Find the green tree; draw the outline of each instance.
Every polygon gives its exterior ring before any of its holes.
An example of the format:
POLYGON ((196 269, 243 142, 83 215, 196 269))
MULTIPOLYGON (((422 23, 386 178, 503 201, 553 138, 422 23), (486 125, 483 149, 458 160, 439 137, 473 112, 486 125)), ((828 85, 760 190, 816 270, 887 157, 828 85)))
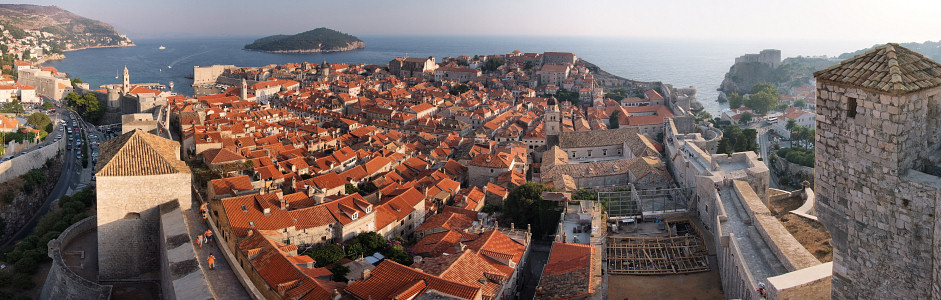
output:
POLYGON ((542 200, 541 193, 554 190, 539 183, 531 182, 527 182, 511 191, 504 203, 503 211, 504 213, 502 222, 513 222, 517 228, 522 228, 528 224, 532 226, 533 234, 538 237, 547 234, 554 234, 556 228, 559 220, 560 214, 556 209, 556 203, 542 200))
POLYGON ((493 72, 497 70, 498 68, 504 64, 503 60, 498 58, 490 58, 481 66, 481 70, 484 72, 493 72))
POLYGON ((355 186, 352 184, 348 183, 346 184, 345 185, 345 192, 347 195, 351 195, 359 192, 359 189, 355 186))
POLYGON ((38 269, 38 264, 34 258, 30 257, 23 257, 17 261, 14 265, 16 272, 24 274, 34 274, 38 269))
POLYGON ((572 199, 575 200, 596 200, 597 198, 597 193, 590 190, 589 189, 581 188, 576 191, 576 192, 572 194, 572 199))
POLYGON ((335 244, 326 244, 316 249, 308 251, 306 254, 310 257, 315 260, 316 267, 323 267, 331 264, 338 261, 343 258, 345 254, 342 248, 335 244))
POLYGON ((770 83, 760 83, 753 86, 752 93, 745 101, 745 105, 754 110, 761 115, 765 114, 778 104, 779 94, 776 88, 770 83))
POLYGON ((54 107, 54 105, 52 103, 48 102, 43 102, 41 106, 44 110, 48 110, 54 107))
POLYGON ((788 119, 786 124, 785 127, 786 129, 791 130, 796 126, 796 121, 793 119, 788 119))
POLYGON ((797 99, 799 100, 794 101, 793 105, 794 107, 803 108, 807 105, 806 104, 805 100, 801 99, 797 99))
POLYGON ((458 84, 460 85, 453 86, 449 89, 449 93, 456 96, 464 93, 470 90, 470 88, 465 84, 458 84))
POLYGON ((31 276, 27 274, 17 272, 13 277, 12 282, 13 286, 21 290, 29 290, 36 286, 32 280, 31 276))
POLYGON ((333 274, 331 280, 338 282, 347 282, 348 280, 346 277, 351 270, 338 262, 333 264, 330 268, 333 274))
POLYGON ((48 116, 45 113, 37 112, 30 115, 27 119, 27 124, 31 125, 35 128, 40 130, 44 130, 48 132, 52 131, 51 124, 52 126, 52 122, 48 116))
POLYGON ((406 252, 403 246, 395 246, 390 248, 385 254, 386 258, 406 266, 413 264, 413 257, 406 252))
POLYGON ((730 96, 728 97, 729 101, 729 107, 735 109, 733 108, 738 108, 744 105, 744 98, 736 92, 732 92, 730 96))
POLYGON ((382 249, 386 247, 387 240, 381 235, 373 231, 359 233, 356 238, 356 243, 361 244, 364 251, 365 251, 366 255, 370 255, 375 252, 381 252, 382 249))
POLYGON ((753 119, 752 114, 745 112, 747 113, 743 113, 739 120, 739 123, 743 125, 746 125, 750 123, 753 119))
POLYGON ((620 111, 616 110, 612 112, 612 113, 609 117, 609 129, 615 129, 619 128, 619 120, 618 116, 619 112, 620 111))

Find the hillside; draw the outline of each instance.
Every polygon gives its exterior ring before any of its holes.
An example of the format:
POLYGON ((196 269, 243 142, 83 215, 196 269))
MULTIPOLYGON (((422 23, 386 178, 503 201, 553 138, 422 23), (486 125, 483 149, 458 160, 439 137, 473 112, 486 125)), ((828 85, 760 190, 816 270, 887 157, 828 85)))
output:
MULTIPOLYGON (((928 41, 921 43, 912 42, 908 43, 900 43, 899 45, 919 53, 937 62, 941 62, 941 41, 928 41)), ((877 46, 883 45, 881 44, 864 49, 858 50, 854 52, 844 53, 837 57, 841 60, 848 59, 872 49, 877 46)))
POLYGON ((324 27, 293 35, 273 35, 255 40, 253 43, 245 45, 244 49, 269 52, 288 53, 332 52, 355 50, 365 48, 364 42, 357 37, 330 29, 324 27))
POLYGON ((736 92, 740 94, 744 94, 749 92, 755 84, 766 82, 772 82, 776 87, 785 89, 801 85, 810 81, 814 71, 823 69, 839 62, 840 61, 832 58, 798 56, 784 59, 778 67, 772 69, 769 65, 758 63, 737 63, 732 66, 720 86, 720 90, 727 93, 736 92))
POLYGON ((97 47, 132 46, 134 42, 119 33, 109 24, 77 15, 56 6, 45 6, 18 4, 0 4, 0 25, 10 32, 11 37, 3 37, 18 40, 31 35, 38 36, 37 42, 46 48, 65 51, 97 47), (40 34, 30 34, 30 31, 43 32, 40 34))

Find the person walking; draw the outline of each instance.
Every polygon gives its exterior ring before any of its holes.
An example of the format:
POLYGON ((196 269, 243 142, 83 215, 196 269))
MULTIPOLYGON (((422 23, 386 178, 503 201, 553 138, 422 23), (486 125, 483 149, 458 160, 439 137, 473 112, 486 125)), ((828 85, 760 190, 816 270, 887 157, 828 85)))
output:
POLYGON ((213 235, 213 231, 212 233, 211 229, 207 229, 205 233, 205 238, 206 236, 207 243, 212 243, 213 235))
POLYGON ((209 253, 211 254, 207 257, 207 261, 209 266, 210 271, 215 269, 215 259, 216 259, 212 253, 209 253))
POLYGON ((202 234, 201 234, 196 237, 196 244, 200 247, 198 248, 202 248, 203 240, 204 238, 202 234))

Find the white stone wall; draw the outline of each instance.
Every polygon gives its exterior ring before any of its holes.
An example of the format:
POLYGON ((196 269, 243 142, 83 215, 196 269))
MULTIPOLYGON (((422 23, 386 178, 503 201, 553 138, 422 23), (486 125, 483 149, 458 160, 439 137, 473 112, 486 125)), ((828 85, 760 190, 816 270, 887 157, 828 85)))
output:
MULTIPOLYGON (((4 182, 22 175, 33 169, 41 167, 47 160, 56 156, 60 150, 65 150, 66 139, 61 139, 57 142, 55 142, 41 149, 35 149, 28 153, 4 162, 0 164, 0 182, 4 182)), ((49 181, 54 183, 55 179, 49 181)))

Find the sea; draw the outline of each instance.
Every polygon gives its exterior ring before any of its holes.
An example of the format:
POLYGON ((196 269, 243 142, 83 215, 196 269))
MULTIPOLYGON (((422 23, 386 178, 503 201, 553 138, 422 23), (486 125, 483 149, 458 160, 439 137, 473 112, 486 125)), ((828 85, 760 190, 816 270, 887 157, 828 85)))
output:
POLYGON ((613 74, 630 79, 642 81, 660 81, 678 87, 696 86, 699 100, 709 112, 715 115, 728 105, 716 101, 719 92, 716 91, 735 58, 746 53, 756 53, 763 49, 781 49, 782 57, 805 56, 833 56, 871 46, 872 42, 811 41, 793 40, 724 40, 582 37, 438 36, 360 36, 366 45, 365 49, 337 53, 287 54, 267 53, 243 50, 244 45, 252 42, 256 37, 226 37, 163 39, 137 39, 135 47, 89 49, 66 52, 66 59, 45 63, 74 78, 78 77, 96 89, 101 85, 121 83, 120 73, 126 65, 132 83, 174 83, 173 92, 185 95, 193 95, 191 74, 194 66, 207 66, 215 64, 230 64, 242 67, 254 67, 275 64, 310 62, 386 64, 397 56, 422 57, 435 56, 439 60, 446 56, 504 54, 518 50, 524 52, 571 52, 613 74))

